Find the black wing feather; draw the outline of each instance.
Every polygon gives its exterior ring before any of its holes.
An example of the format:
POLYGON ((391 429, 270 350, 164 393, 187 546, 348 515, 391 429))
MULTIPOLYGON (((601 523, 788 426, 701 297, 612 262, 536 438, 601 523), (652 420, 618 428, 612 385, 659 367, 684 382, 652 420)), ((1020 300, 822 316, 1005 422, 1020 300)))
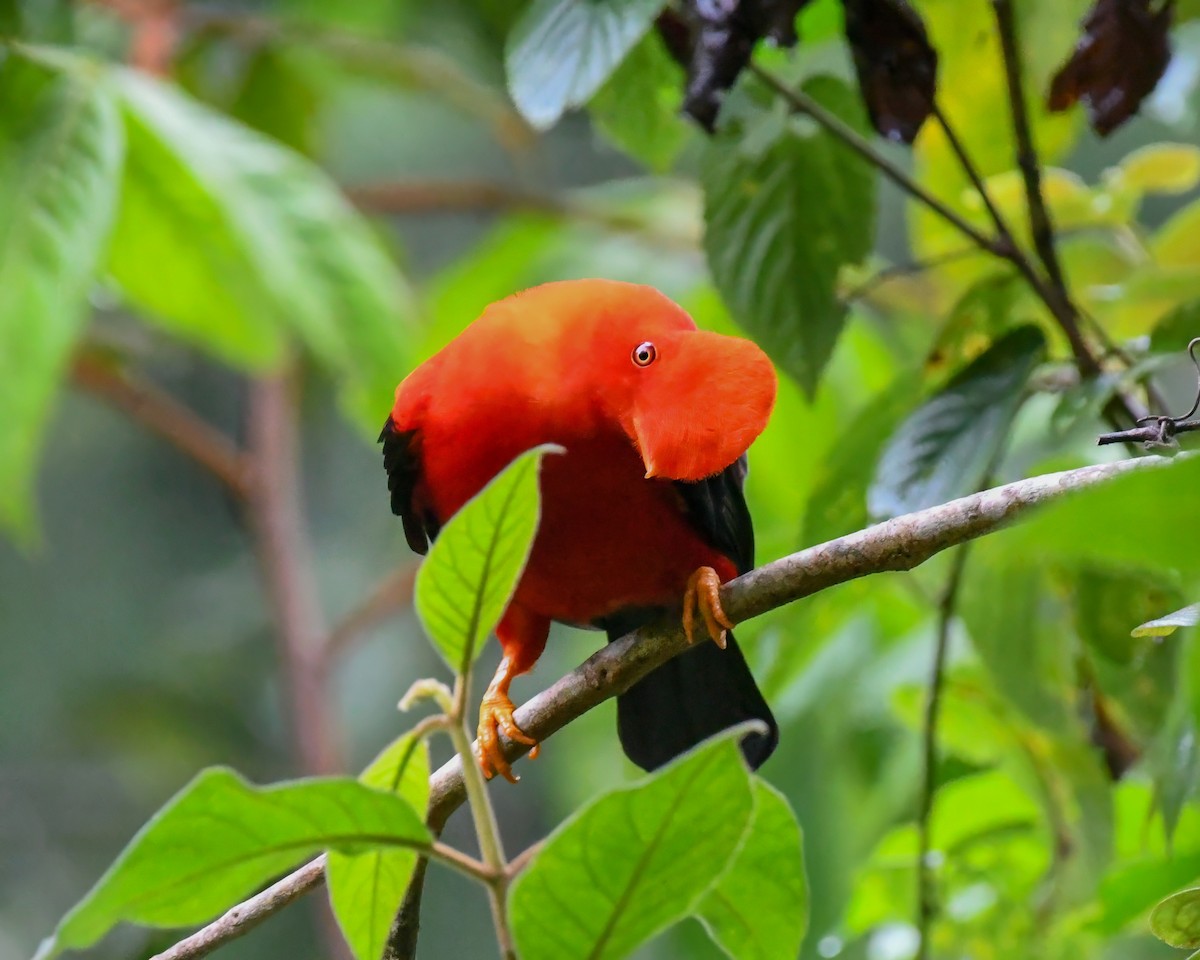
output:
POLYGON ((748 468, 747 456, 743 454, 740 458, 720 473, 697 482, 675 481, 675 487, 683 500, 689 521, 709 544, 734 561, 739 574, 747 573, 754 566, 754 534, 752 521, 745 499, 743 490, 748 468))
POLYGON ((389 415, 378 440, 383 444, 384 465, 388 478, 392 512, 401 518, 407 542, 414 552, 424 555, 440 530, 440 524, 433 512, 421 505, 417 489, 422 477, 419 432, 398 430, 389 415))

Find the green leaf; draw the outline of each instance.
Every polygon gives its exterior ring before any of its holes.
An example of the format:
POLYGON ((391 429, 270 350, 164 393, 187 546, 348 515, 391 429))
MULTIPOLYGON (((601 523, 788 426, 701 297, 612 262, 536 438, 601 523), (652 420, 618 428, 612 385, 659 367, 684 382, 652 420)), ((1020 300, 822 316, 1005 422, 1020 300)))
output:
MULTIPOLYGON (((418 857, 415 849, 378 848, 369 852, 353 855, 332 851, 327 855, 326 878, 331 904, 340 927, 357 960, 380 960, 390 929, 411 879, 418 857)), ((424 811, 428 805, 430 765, 427 744, 406 733, 397 739, 378 756, 359 778, 361 782, 375 789, 398 794, 415 811, 424 811)))
POLYGON ((1180 688, 1180 694, 1173 699, 1166 722, 1148 753, 1145 765, 1155 784, 1155 791, 1162 820, 1165 841, 1169 851, 1186 802, 1194 795, 1200 779, 1200 745, 1186 688, 1180 688))
POLYGON ((642 781, 600 797, 583 808, 555 831, 513 886, 507 903, 513 935, 523 960, 600 960, 627 956, 638 946, 691 913, 736 852, 752 813, 751 779, 736 743, 746 729, 738 727, 706 742, 642 781))
POLYGON ((1131 637, 1161 637, 1170 635, 1180 628, 1194 626, 1200 623, 1200 604, 1191 604, 1164 616, 1143 623, 1131 630, 1131 637))
POLYGON ((441 530, 415 581, 415 606, 425 630, 452 670, 463 674, 482 650, 483 642, 502 616, 528 557, 540 515, 538 477, 542 456, 562 449, 546 444, 521 454, 460 509, 441 530))
POLYGON ((1195 949, 1200 947, 1200 888, 1191 888, 1168 897, 1155 906, 1151 914, 1150 923, 1153 933, 1160 939, 1172 946, 1187 949, 1195 949))
POLYGON ((967 563, 959 607, 974 647, 1000 693, 1040 727, 1061 731, 1073 718, 1076 649, 1063 635, 1063 611, 1057 607, 1043 568, 1006 557, 1001 549, 988 542, 977 545, 967 563))
POLYGON ((1133 151, 1124 157, 1117 168, 1122 184, 1143 193, 1183 193, 1193 189, 1200 180, 1200 148, 1192 144, 1178 143, 1151 143, 1133 151))
POLYGON ((600 4, 591 0, 535 0, 515 25, 506 42, 505 59, 509 91, 517 107, 532 125, 543 130, 553 125, 567 109, 584 105, 649 29, 666 0, 609 0, 600 4))
MULTIPOLYGON (((705 196, 705 250, 712 276, 733 316, 785 372, 792 375, 811 397, 843 327, 845 311, 835 295, 839 270, 845 265, 860 262, 870 250, 873 234, 875 173, 828 132, 783 119, 775 129, 767 128, 769 143, 759 152, 751 154, 736 123, 705 149, 701 175, 705 196)), ((804 90, 864 133, 867 125, 857 94, 842 82, 822 75, 805 83, 804 90)))
POLYGON ((1200 557, 1190 536, 1181 536, 1181 531, 1200 530, 1200 499, 1192 495, 1200 483, 1200 459, 1182 458, 1153 469, 1141 469, 1061 498, 1043 508, 1028 521, 1002 534, 999 540, 1013 556, 1117 568, 1135 567, 1150 571, 1182 571, 1192 573, 1200 570, 1200 557))
POLYGON ((700 903, 696 914, 716 943, 734 960, 771 960, 798 955, 807 924, 808 900, 800 827, 784 795, 759 778, 753 779, 754 813, 741 847, 730 866, 700 903))
POLYGON ((875 517, 890 517, 932 506, 975 491, 1003 443, 1023 399, 1026 382, 1045 352, 1045 340, 1039 328, 1025 325, 1010 332, 955 375, 945 387, 918 408, 893 435, 879 461, 868 497, 869 510, 875 517))
POLYGON ((0 52, 0 212, 0 524, 26 537, 32 535, 30 488, 43 429, 62 374, 87 317, 87 295, 108 238, 114 212, 123 145, 119 120, 110 92, 94 75, 72 71, 55 73, 16 54, 0 52))
POLYGON ((680 113, 686 79, 682 68, 671 58, 657 33, 652 32, 646 35, 590 101, 589 113, 598 130, 615 145, 656 172, 664 172, 669 169, 689 137, 690 129, 680 113))
POLYGON ((259 788, 249 784, 230 769, 216 768, 201 772, 143 827, 96 885, 62 921, 54 936, 42 944, 38 960, 47 960, 66 949, 90 946, 122 920, 157 927, 176 927, 202 922, 241 900, 271 878, 303 859, 327 848, 355 852, 379 846, 426 847, 430 837, 420 817, 405 800, 346 778, 312 779, 259 788))
POLYGON ((868 526, 867 490, 874 473, 874 465, 886 441, 919 394, 919 378, 905 374, 877 395, 840 433, 838 441, 818 466, 805 513, 803 542, 807 544, 821 543, 868 526))
POLYGON ((259 367, 278 361, 288 334, 295 334, 321 364, 341 377, 348 405, 367 424, 378 420, 406 366, 406 316, 410 299, 400 277, 360 216, 349 206, 323 172, 303 158, 145 75, 118 69, 113 78, 121 97, 129 139, 129 154, 110 268, 129 300, 160 325, 239 365, 259 367))

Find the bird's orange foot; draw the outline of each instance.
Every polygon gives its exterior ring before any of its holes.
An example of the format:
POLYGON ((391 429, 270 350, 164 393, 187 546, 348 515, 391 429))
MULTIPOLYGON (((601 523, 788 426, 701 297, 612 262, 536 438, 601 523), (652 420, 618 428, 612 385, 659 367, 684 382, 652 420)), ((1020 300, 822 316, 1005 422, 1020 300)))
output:
POLYGON ((700 567, 689 577, 683 601, 683 625, 689 644, 694 643, 697 610, 703 620, 709 637, 723 650, 726 645, 726 630, 731 629, 735 626, 725 613, 720 603, 719 590, 721 583, 716 571, 710 567, 700 567))
POLYGON ((512 741, 532 746, 530 757, 536 757, 538 750, 537 741, 520 730, 513 718, 514 705, 506 694, 489 690, 482 699, 475 752, 476 757, 486 778, 490 779, 498 773, 511 783, 516 783, 519 778, 513 774, 511 767, 504 755, 500 737, 501 733, 512 741))

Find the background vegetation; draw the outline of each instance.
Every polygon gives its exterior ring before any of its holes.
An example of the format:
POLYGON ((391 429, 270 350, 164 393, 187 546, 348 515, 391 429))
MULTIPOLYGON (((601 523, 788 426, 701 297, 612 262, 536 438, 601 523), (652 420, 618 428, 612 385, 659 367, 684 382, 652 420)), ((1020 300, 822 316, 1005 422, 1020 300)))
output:
MULTIPOLYGON (((1051 115, 1043 106, 1055 72, 1072 56, 1089 2, 925 0, 913 4, 936 51, 936 117, 883 99, 877 90, 929 90, 928 62, 910 24, 863 37, 864 3, 761 4, 795 16, 801 42, 791 50, 763 41, 723 104, 713 137, 680 113, 688 78, 654 24, 661 2, 229 3, 0 1, 0 455, 0 830, 0 957, 27 957, 145 820, 203 766, 230 765, 258 784, 308 773, 356 773, 411 723, 393 708, 412 680, 446 673, 411 612, 413 564, 388 504, 375 436, 396 381, 498 297, 550 278, 602 276, 653 283, 686 305, 702 326, 755 337, 785 374, 778 411, 753 453, 748 489, 763 561, 992 484, 1129 453, 1094 441, 1147 410, 1185 412, 1197 385, 1183 348, 1200 329, 1200 32, 1188 3, 1175 5, 1170 66, 1136 117, 1101 139, 1078 108, 1051 115), (1022 85, 1055 254, 1018 162, 1005 22, 1022 85)), ((762 773, 788 800, 803 829, 810 913, 803 957, 1161 957, 1178 953, 1150 936, 1146 911, 1200 875, 1200 811, 1196 807, 1200 664, 1192 631, 1132 630, 1196 600, 1198 510, 1188 476, 1171 470, 945 556, 913 572, 851 582, 748 623, 738 632, 782 724, 781 748, 762 773), (931 688, 942 693, 936 737, 926 708, 931 688)), ((510 852, 528 848, 587 800, 636 775, 618 750, 611 703, 577 720, 493 797, 510 852)), ((453 872, 431 868, 422 916, 424 956, 488 956, 495 950, 485 892, 453 872)), ((222 950, 225 956, 332 956, 345 947, 315 896, 222 950)), ((546 686, 592 652, 595 637, 560 628, 517 700, 546 686)), ((688 920, 641 949, 638 957, 719 956, 700 924, 688 920)), ((123 927, 95 956, 149 956, 179 936, 123 927)), ((1121 38, 1108 68, 1151 63, 1156 33, 1122 27, 1121 38)), ((460 813, 443 839, 470 850, 471 826, 460 813)), ((693 75, 687 106, 704 120, 706 100, 693 75)), ((1158 5, 1100 2, 1111 14, 1158 5)), ((1116 71, 1125 92, 1147 79, 1116 71)))

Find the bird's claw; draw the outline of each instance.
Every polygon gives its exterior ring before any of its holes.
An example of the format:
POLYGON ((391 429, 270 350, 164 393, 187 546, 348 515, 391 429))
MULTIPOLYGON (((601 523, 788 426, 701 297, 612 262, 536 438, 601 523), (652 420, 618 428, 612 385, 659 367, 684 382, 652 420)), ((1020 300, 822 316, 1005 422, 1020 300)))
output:
POLYGON ((475 755, 486 778, 490 779, 498 773, 511 783, 516 783, 520 778, 513 774, 509 763, 505 756, 500 738, 501 734, 511 741, 532 746, 529 757, 536 758, 538 751, 538 742, 524 733, 517 725, 513 717, 514 705, 506 694, 492 691, 485 694, 481 704, 475 755))
POLYGON ((726 630, 731 629, 735 626, 723 610, 719 597, 720 579, 712 567, 699 567, 688 579, 683 602, 683 625, 689 644, 695 643, 696 612, 700 614, 709 637, 723 650, 726 646, 726 630))

